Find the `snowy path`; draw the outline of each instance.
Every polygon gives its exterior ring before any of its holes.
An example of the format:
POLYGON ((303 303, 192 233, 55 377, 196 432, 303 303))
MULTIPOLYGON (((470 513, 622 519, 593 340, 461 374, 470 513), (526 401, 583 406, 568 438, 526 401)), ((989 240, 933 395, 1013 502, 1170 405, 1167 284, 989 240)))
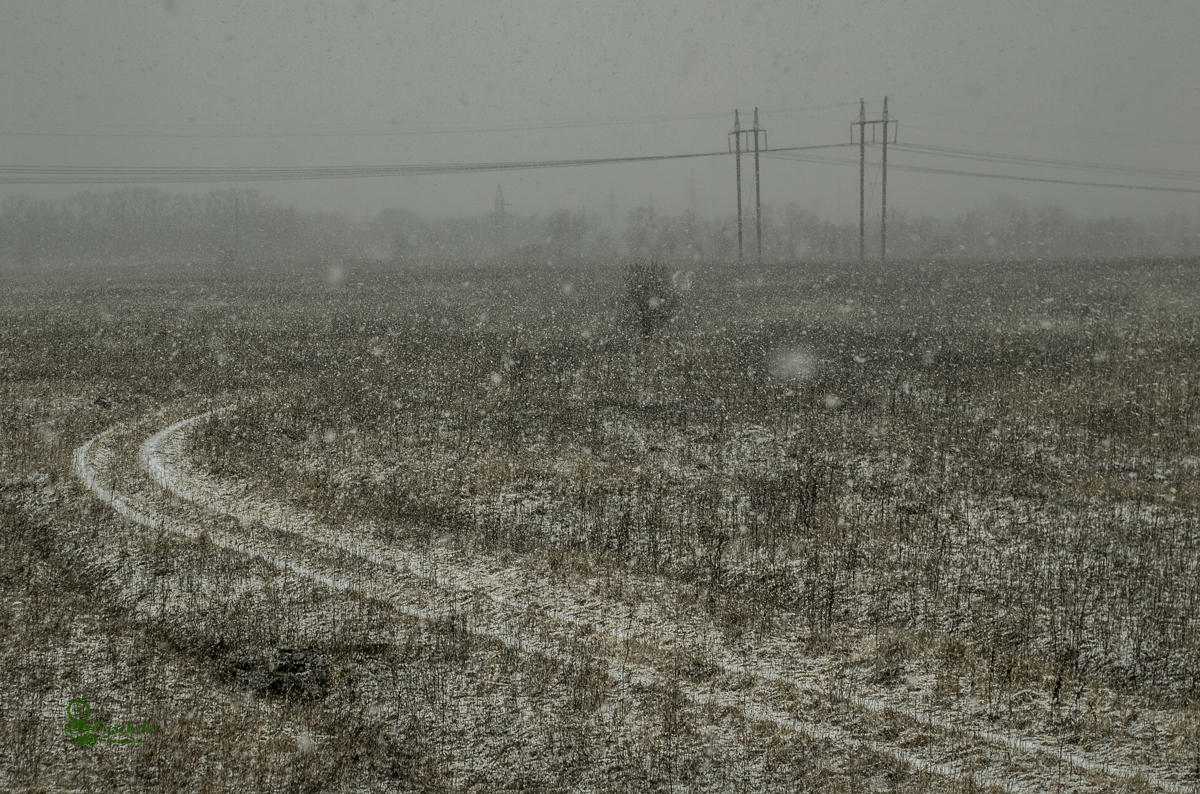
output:
POLYGON ((557 576, 482 556, 467 558, 442 549, 407 551, 376 540, 369 528, 334 528, 292 508, 259 499, 234 484, 209 478, 188 464, 182 449, 189 428, 216 412, 210 411, 177 421, 150 436, 138 447, 137 470, 119 455, 119 443, 133 428, 114 427, 77 449, 74 470, 87 487, 116 511, 138 524, 195 538, 203 533, 217 546, 288 569, 331 588, 377 600, 402 614, 422 619, 439 619, 469 603, 467 630, 529 652, 564 660, 584 651, 591 660, 605 659, 610 676, 628 682, 674 684, 692 701, 739 709, 753 719, 775 723, 780 729, 888 755, 924 772, 1015 790, 1038 791, 1060 785, 1096 786, 1115 779, 1139 779, 1160 790, 1186 793, 1200 788, 1171 780, 1167 770, 1136 765, 1114 753, 1107 756, 1062 748, 1028 737, 989 730, 975 716, 914 707, 906 692, 856 682, 850 690, 838 682, 831 660, 806 657, 799 642, 776 632, 732 639, 706 615, 689 605, 683 585, 658 577, 621 572, 621 593, 613 595, 611 583, 557 576), (681 665, 700 660, 710 671, 700 683, 678 674, 681 665), (164 490, 137 489, 122 481, 140 474, 164 490), (804 716, 819 712, 825 716, 819 723, 804 716))

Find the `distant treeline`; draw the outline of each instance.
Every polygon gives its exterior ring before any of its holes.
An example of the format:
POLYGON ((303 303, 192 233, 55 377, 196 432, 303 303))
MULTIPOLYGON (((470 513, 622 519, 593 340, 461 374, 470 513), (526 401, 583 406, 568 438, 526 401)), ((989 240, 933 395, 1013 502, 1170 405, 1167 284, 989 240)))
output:
MULTIPOLYGON (((127 187, 107 192, 83 192, 61 201, 11 195, 0 206, 0 261, 24 265, 42 262, 150 260, 232 262, 325 261, 353 258, 403 262, 463 260, 561 263, 643 258, 675 263, 725 261, 737 258, 737 226, 734 218, 703 218, 689 211, 677 216, 658 215, 652 207, 638 207, 615 223, 583 212, 558 211, 548 216, 425 218, 407 210, 387 209, 368 221, 356 223, 343 214, 303 213, 275 198, 247 189, 222 189, 202 195, 178 195, 147 187, 127 187)), ((1080 219, 1061 207, 1030 208, 1006 198, 946 221, 891 211, 888 228, 889 257, 896 260, 1086 258, 1200 255, 1200 221, 1181 214, 1151 221, 1115 217, 1080 219)), ((859 257, 858 225, 833 223, 791 204, 783 208, 763 207, 763 261, 853 261, 859 257)), ((747 259, 757 256, 756 229, 752 213, 746 216, 742 245, 747 259)), ((867 232, 867 256, 877 258, 880 232, 875 224, 867 232)))

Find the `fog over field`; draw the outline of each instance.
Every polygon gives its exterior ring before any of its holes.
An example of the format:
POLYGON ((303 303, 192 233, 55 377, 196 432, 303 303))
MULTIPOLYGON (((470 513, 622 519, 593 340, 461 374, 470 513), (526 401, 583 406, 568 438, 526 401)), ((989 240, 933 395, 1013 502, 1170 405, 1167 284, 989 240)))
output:
POLYGON ((1200 792, 1200 85, 1195 2, 915 3, 401 3, 66 2, 9 7, 0 30, 0 617, 0 791, 436 791, 1200 792))
MULTIPOLYGON (((1198 56, 1192 37, 1200 12, 1189 0, 1162 0, 1145 9, 1113 0, 1008 3, 966 8, 960 3, 762 2, 736 8, 724 3, 479 4, 451 2, 419 7, 397 2, 273 3, 193 3, 166 1, 101 6, 91 3, 20 4, 8 10, 0 35, 2 164, 71 166, 280 167, 527 161, 726 151, 735 108, 746 126, 756 106, 773 148, 847 142, 862 97, 875 120, 887 95, 902 143, 1146 169, 1200 172, 1198 56)), ((731 158, 511 173, 284 183, 269 188, 302 210, 341 212, 361 221, 390 206, 432 216, 487 215, 499 181, 515 215, 584 210, 606 218, 611 194, 618 219, 642 204, 671 216, 692 208, 705 217, 730 217, 736 209, 731 158)), ((1198 215, 1197 195, 1093 188, 897 171, 888 175, 893 210, 945 219, 1005 195, 1037 208, 1055 204, 1081 216, 1198 215)), ((852 164, 764 162, 763 201, 779 210, 791 203, 834 222, 857 222, 857 151, 830 152, 852 164)), ((1138 182, 1129 174, 1002 167, 895 151, 892 163, 1096 182, 1138 182)), ((4 185, 4 192, 63 197, 76 188, 4 185)), ((868 152, 877 215, 879 147, 868 152)))

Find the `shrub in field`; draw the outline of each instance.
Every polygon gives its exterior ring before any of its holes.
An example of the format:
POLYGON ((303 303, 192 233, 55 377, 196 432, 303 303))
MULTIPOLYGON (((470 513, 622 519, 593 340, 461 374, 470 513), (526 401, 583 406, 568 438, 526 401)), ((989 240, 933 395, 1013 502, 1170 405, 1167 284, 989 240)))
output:
POLYGON ((624 281, 627 301, 634 320, 645 338, 652 336, 668 322, 680 308, 680 297, 672 284, 670 271, 662 264, 655 262, 634 261, 626 264, 624 270, 624 281))

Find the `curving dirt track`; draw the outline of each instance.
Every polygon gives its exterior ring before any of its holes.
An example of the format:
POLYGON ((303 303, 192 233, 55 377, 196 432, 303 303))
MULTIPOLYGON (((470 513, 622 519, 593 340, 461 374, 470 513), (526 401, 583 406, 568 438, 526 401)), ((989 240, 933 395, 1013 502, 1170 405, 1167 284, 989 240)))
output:
POLYGON ((74 472, 95 496, 128 519, 154 531, 206 537, 216 546, 290 570, 319 584, 377 602, 396 613, 420 619, 441 619, 465 601, 472 605, 465 629, 528 653, 559 659, 584 653, 618 681, 673 682, 690 701, 739 710, 752 720, 773 723, 777 730, 835 742, 852 752, 858 749, 889 755, 914 769, 939 777, 1015 791, 1041 791, 1067 787, 1100 790, 1123 787, 1180 792, 1197 790, 1137 754, 1137 747, 1093 752, 1055 746, 1033 736, 995 732, 969 709, 951 712, 920 708, 920 694, 844 679, 831 659, 806 655, 802 644, 778 629, 732 635, 706 615, 690 607, 678 581, 624 572, 619 594, 595 579, 554 578, 500 558, 459 555, 445 548, 413 552, 378 542, 367 528, 331 527, 296 509, 255 497, 252 484, 214 480, 190 464, 184 452, 189 430, 222 407, 173 420, 150 417, 136 424, 114 426, 76 449, 74 472), (681 662, 700 660, 707 674, 689 677, 677 675, 681 662))

